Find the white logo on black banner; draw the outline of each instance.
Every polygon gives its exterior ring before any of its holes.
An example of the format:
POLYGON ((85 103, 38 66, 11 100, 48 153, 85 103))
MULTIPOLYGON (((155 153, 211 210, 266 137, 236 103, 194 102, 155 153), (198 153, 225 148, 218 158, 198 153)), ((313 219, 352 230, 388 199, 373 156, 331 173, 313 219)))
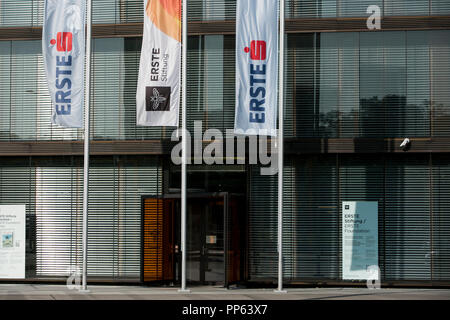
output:
POLYGON ((170 111, 170 101, 171 87, 146 87, 146 111, 170 111))

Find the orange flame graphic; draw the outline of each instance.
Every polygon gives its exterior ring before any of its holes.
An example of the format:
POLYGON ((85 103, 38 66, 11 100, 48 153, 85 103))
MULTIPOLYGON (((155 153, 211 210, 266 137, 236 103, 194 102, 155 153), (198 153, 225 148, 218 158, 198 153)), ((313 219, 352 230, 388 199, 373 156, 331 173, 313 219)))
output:
POLYGON ((146 8, 146 13, 154 25, 164 33, 169 36, 173 38, 179 42, 181 41, 181 0, 148 0, 146 8))

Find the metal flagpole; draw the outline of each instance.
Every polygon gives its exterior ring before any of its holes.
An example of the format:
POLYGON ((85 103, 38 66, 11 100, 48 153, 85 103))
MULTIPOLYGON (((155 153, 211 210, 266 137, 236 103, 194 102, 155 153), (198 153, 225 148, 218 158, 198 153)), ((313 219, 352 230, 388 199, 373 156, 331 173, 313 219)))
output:
POLYGON ((87 236, 88 230, 88 208, 89 174, 89 158, 90 136, 89 105, 90 107, 90 89, 91 43, 91 24, 92 20, 91 13, 91 0, 87 0, 86 4, 87 20, 86 47, 86 61, 85 88, 84 123, 84 167, 83 202, 83 227, 82 231, 83 251, 82 281, 82 287, 80 291, 88 292, 87 287, 87 244, 88 240, 87 236))
POLYGON ((182 151, 181 174, 181 252, 182 256, 181 285, 180 293, 187 293, 191 291, 186 289, 186 174, 187 152, 186 116, 186 98, 187 62, 187 0, 182 0, 182 98, 181 96, 182 104, 182 151))
POLYGON ((283 170, 284 166, 283 161, 283 145, 284 141, 283 132, 284 105, 283 101, 284 93, 284 23, 285 18, 284 13, 285 0, 280 0, 280 13, 279 36, 279 72, 278 111, 279 124, 278 137, 278 166, 279 164, 278 173, 278 287, 276 292, 284 293, 283 286, 283 271, 282 238, 283 208, 283 170))

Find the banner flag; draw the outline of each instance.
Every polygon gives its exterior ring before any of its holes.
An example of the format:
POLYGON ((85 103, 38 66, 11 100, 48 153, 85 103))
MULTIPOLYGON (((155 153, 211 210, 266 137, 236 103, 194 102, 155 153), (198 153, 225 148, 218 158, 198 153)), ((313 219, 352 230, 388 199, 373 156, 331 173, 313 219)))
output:
POLYGON ((234 132, 238 134, 253 135, 265 135, 276 136, 278 68, 278 0, 238 0, 236 12, 236 103, 234 132))
POLYGON ((43 58, 49 90, 53 104, 51 122, 56 125, 68 128, 83 128, 84 84, 85 40, 85 15, 86 5, 85 0, 45 0, 42 41, 43 58))
POLYGON ((181 50, 181 0, 144 0, 144 29, 136 96, 137 114, 137 125, 146 126, 178 126, 179 120, 180 85, 181 50))

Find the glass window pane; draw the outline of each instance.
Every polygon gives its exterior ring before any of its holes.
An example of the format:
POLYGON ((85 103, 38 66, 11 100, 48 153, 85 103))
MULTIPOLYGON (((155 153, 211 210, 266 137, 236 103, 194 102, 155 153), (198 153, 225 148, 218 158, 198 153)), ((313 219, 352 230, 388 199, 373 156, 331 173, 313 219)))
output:
POLYGON ((119 39, 113 38, 106 38, 104 39, 95 39, 93 44, 94 58, 92 66, 93 74, 93 84, 92 96, 93 112, 92 116, 93 124, 92 132, 94 139, 117 139, 123 138, 124 130, 123 126, 124 122, 123 94, 124 88, 123 78, 124 70, 123 60, 124 44, 123 38, 119 39))
POLYGON ((368 15, 366 12, 368 7, 372 5, 378 5, 382 11, 383 7, 383 0, 337 0, 338 2, 338 9, 337 7, 339 17, 367 17, 368 15))
POLYGON ((360 37, 360 120, 360 135, 366 137, 371 136, 384 135, 384 123, 385 119, 382 101, 384 94, 383 88, 384 78, 383 40, 385 33, 375 32, 377 33, 362 33, 360 37))
POLYGON ((2 0, 0 3, 0 26, 6 26, 4 27, 15 26, 28 26, 32 25, 33 18, 32 18, 34 6, 36 1, 32 0, 2 0))
POLYGON ((406 104, 407 108, 404 115, 406 126, 404 134, 407 136, 430 136, 430 39, 430 35, 429 31, 412 31, 406 33, 407 39, 407 54, 406 61, 407 65, 406 92, 406 104))
POLYGON ((41 41, 38 40, 34 41, 12 41, 12 54, 11 67, 13 76, 11 79, 11 140, 36 140, 36 125, 37 95, 38 91, 37 85, 38 67, 38 55, 41 51, 41 41))
POLYGON ((358 136, 358 122, 359 118, 358 114, 359 104, 359 67, 358 63, 359 45, 359 33, 322 33, 320 39, 320 89, 319 93, 320 109, 320 116, 319 125, 324 136, 358 136))
POLYGON ((431 14, 434 15, 448 15, 450 12, 450 1, 446 0, 430 0, 431 2, 431 14))
POLYGON ((286 75, 288 92, 292 90, 293 97, 288 96, 288 101, 292 101, 292 111, 289 110, 289 106, 285 106, 287 114, 291 113, 291 116, 285 116, 285 122, 287 127, 292 126, 294 137, 315 137, 319 136, 319 129, 317 124, 319 111, 316 108, 316 81, 315 76, 317 60, 314 46, 315 38, 315 34, 293 34, 288 36, 287 41, 288 48, 287 57, 287 70, 286 75))
POLYGON ((208 114, 208 121, 207 126, 210 128, 218 128, 222 129, 223 125, 222 121, 223 117, 223 77, 224 73, 223 56, 223 35, 211 35, 209 36, 205 36, 205 90, 205 110, 208 114))
POLYGON ((432 97, 433 119, 433 135, 438 136, 450 136, 450 92, 449 88, 450 78, 450 30, 436 30, 431 32, 431 59, 432 63, 431 78, 432 97))
POLYGON ((11 41, 0 41, 0 140, 4 140, 8 141, 10 138, 10 109, 11 97, 10 93, 11 77, 11 41))
POLYGON ((417 15, 429 15, 429 0, 385 0, 384 6, 384 14, 387 16, 396 16, 417 15))

